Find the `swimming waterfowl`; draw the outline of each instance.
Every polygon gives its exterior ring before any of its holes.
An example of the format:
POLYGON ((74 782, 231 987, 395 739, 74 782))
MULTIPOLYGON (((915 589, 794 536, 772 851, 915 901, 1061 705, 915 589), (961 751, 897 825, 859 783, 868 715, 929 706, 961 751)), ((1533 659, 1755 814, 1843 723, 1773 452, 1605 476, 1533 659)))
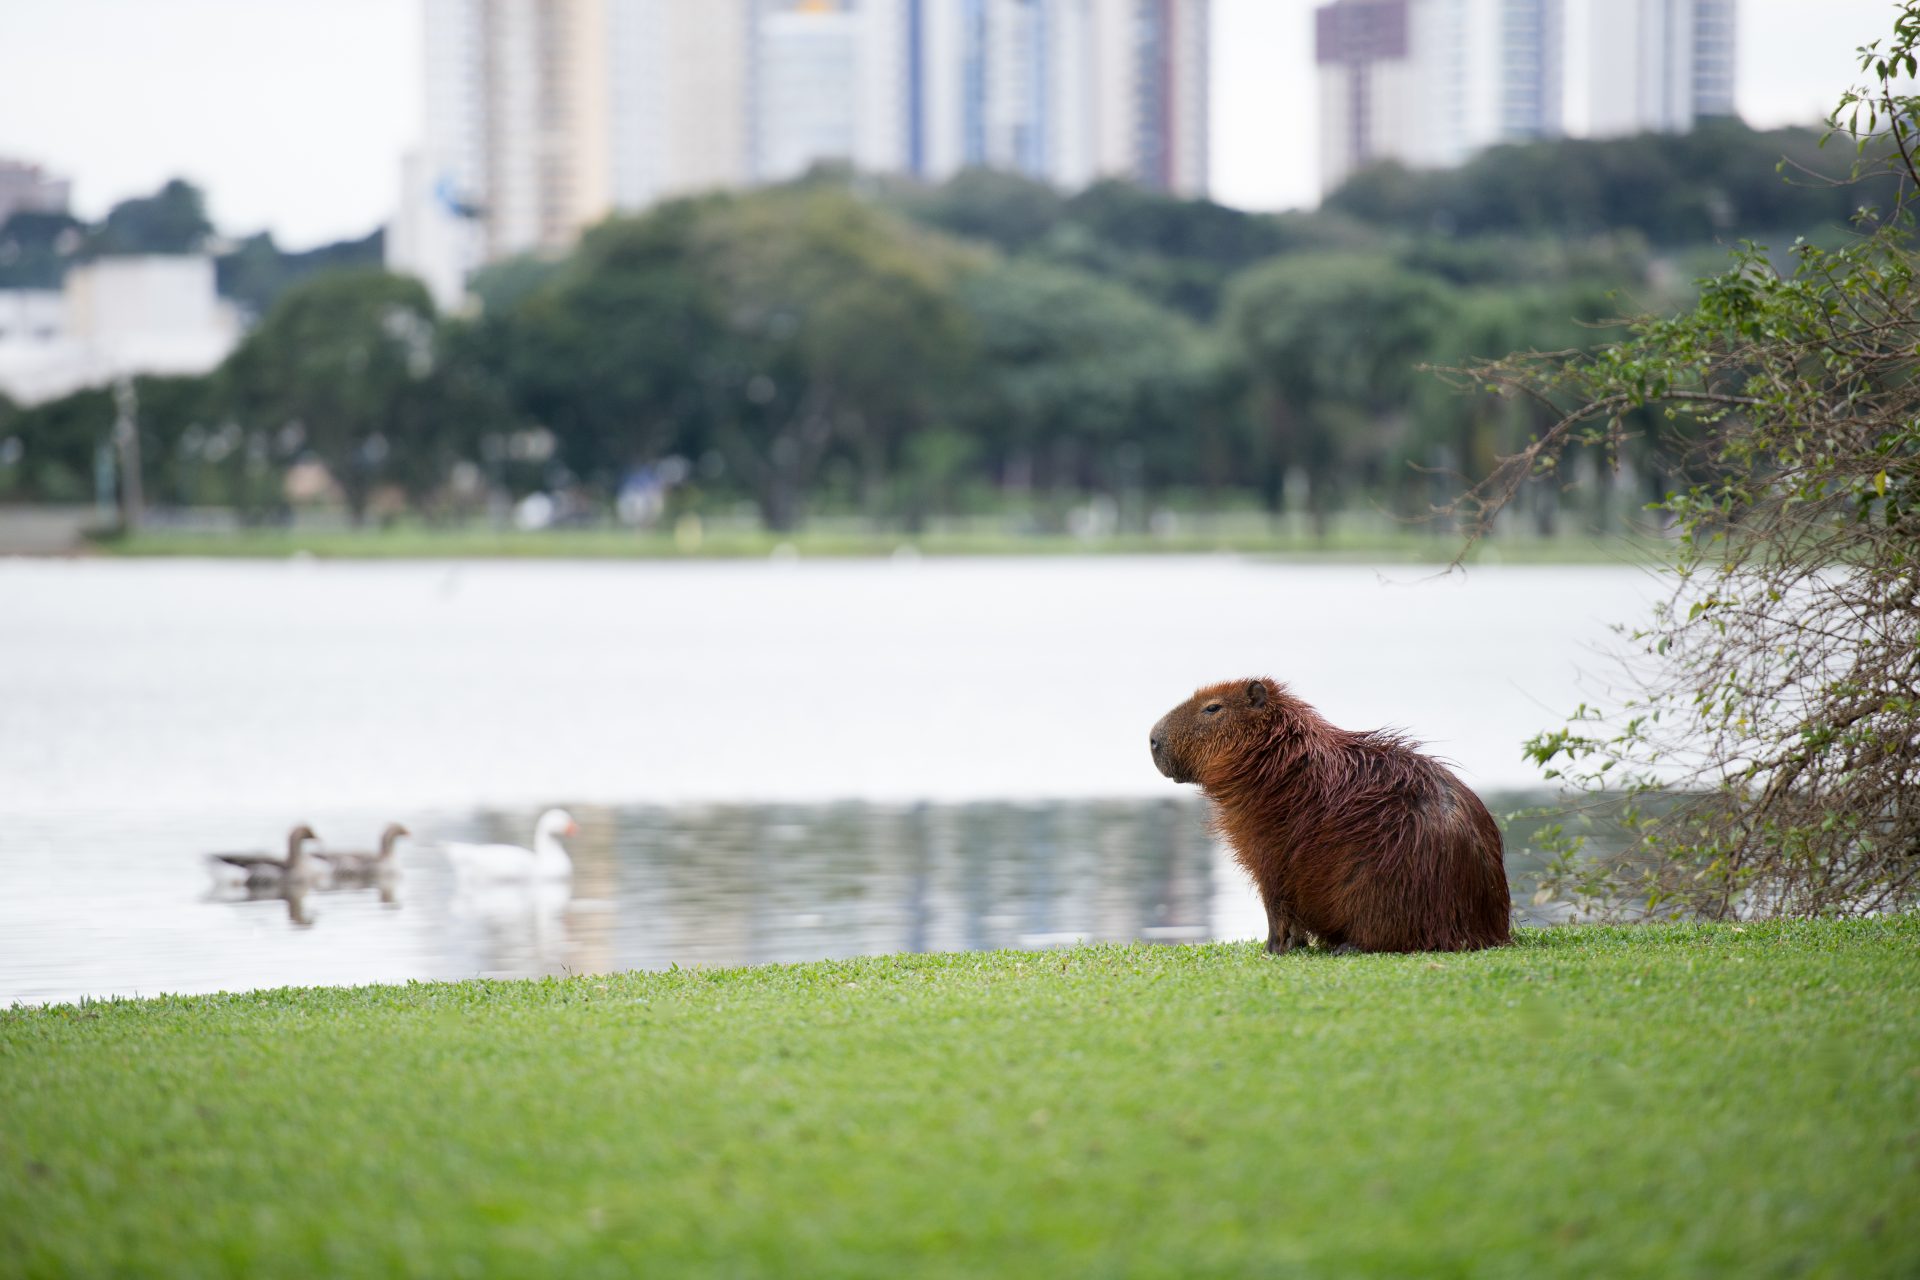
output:
POLYGON ((570 879, 572 868, 571 859, 557 837, 577 835, 578 826, 565 810, 551 809, 542 814, 536 824, 532 849, 506 844, 478 844, 450 842, 443 847, 456 873, 464 879, 476 881, 522 881, 570 879))
POLYGON ((313 856, 321 861, 336 881, 366 881, 395 874, 397 870, 394 855, 397 839, 411 835, 405 826, 397 822, 388 824, 380 836, 377 853, 360 851, 316 851, 313 856))
POLYGON ((306 842, 318 839, 311 828, 303 824, 292 828, 288 836, 288 850, 284 859, 261 853, 218 853, 207 856, 216 875, 241 879, 249 886, 261 886, 308 882, 317 877, 321 870, 306 852, 306 842))

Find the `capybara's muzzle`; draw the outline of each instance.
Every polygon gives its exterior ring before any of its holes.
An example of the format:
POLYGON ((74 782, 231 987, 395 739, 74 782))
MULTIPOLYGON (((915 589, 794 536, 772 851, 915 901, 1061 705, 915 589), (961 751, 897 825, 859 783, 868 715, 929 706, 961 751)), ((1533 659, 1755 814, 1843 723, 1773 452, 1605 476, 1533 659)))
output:
POLYGON ((1176 766, 1168 746, 1168 739, 1165 716, 1153 727, 1150 733, 1150 751, 1156 767, 1163 775, 1177 782, 1184 783, 1190 781, 1176 766))

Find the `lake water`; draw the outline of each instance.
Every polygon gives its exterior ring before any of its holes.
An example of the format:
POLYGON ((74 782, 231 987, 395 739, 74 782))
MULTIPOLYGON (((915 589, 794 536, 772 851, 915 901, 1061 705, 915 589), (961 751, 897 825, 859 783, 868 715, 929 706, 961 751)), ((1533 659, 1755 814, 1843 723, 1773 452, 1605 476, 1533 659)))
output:
POLYGON ((1406 729, 1489 794, 1533 784, 1518 743, 1594 691, 1579 676, 1614 622, 1642 617, 1654 584, 1630 567, 1485 568, 1442 578, 1425 569, 1297 565, 1211 557, 742 563, 420 563, 0 561, 0 1004, 99 995, 790 960, 915 949, 1051 945, 1075 939, 1254 937, 1264 927, 1249 888, 1206 833, 1202 805, 1153 771, 1144 742, 1151 722, 1200 682, 1263 671, 1286 681, 1339 724, 1406 729), (337 846, 363 847, 393 818, 414 830, 391 902, 371 888, 247 902, 212 895, 200 854, 210 848, 279 848, 287 826, 305 820, 337 846), (564 803, 579 820, 572 891, 460 893, 434 840, 528 840, 535 813, 564 803))

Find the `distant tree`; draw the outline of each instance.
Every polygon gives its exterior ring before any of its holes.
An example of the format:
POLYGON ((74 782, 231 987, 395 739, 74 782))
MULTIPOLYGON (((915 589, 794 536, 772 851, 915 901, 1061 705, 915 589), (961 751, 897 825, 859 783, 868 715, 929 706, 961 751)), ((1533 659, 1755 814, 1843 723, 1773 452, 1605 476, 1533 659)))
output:
POLYGON ((587 234, 578 253, 552 280, 485 324, 520 410, 553 429, 580 472, 612 482, 624 469, 677 448, 695 454, 714 452, 759 506, 768 528, 789 529, 799 524, 823 460, 836 448, 847 452, 867 481, 870 510, 879 503, 905 437, 926 424, 939 393, 965 362, 969 341, 952 283, 978 256, 854 198, 839 184, 818 179, 788 188, 670 203, 641 217, 613 219, 587 234))
MULTIPOLYGON (((1387 460, 1389 485, 1396 491, 1395 509, 1410 518, 1425 519, 1436 506, 1445 508, 1468 477, 1484 475, 1549 424, 1536 403, 1490 393, 1469 378, 1419 378, 1411 390, 1411 429, 1387 460)), ((1570 352, 1589 349, 1621 336, 1619 317, 1632 299, 1598 279, 1578 279, 1462 290, 1456 296, 1457 308, 1433 340, 1426 363, 1452 369, 1492 359, 1515 350, 1570 352)), ((1556 487, 1541 486, 1530 506, 1535 532, 1545 537, 1558 531, 1562 495, 1556 487)), ((1658 456, 1638 448, 1631 450, 1635 464, 1644 464, 1649 483, 1665 480, 1658 456)), ((1615 532, 1620 518, 1632 518, 1627 511, 1595 522, 1594 532, 1615 532)), ((1657 492, 1629 494, 1624 504, 1634 513, 1657 492)), ((1596 512, 1604 505, 1605 493, 1580 494, 1596 512)), ((1434 533, 1451 532, 1443 522, 1433 524, 1434 533)))
MULTIPOLYGON (((134 379, 135 424, 139 433, 143 493, 148 504, 159 506, 186 506, 204 502, 231 501, 232 496, 221 475, 224 443, 217 439, 220 409, 212 376, 148 376, 134 379)), ((239 463, 239 448, 232 448, 233 462, 239 463)))
POLYGON ((1374 256, 1326 255, 1276 260, 1240 276, 1230 288, 1223 318, 1224 327, 1248 368, 1262 425, 1263 495, 1270 511, 1282 510, 1286 473, 1296 469, 1308 481, 1308 505, 1317 529, 1324 533, 1344 481, 1380 482, 1379 463, 1407 427, 1405 415, 1420 364, 1429 358, 1460 305, 1456 293, 1444 283, 1374 256))
POLYGON ((419 282, 374 270, 322 274, 288 289, 260 325, 250 333, 222 371, 237 418, 250 428, 299 443, 325 464, 342 490, 355 523, 363 520, 373 488, 384 481, 394 481, 418 459, 452 453, 442 433, 458 428, 444 417, 419 411, 437 368, 436 317, 431 300, 419 282))
POLYGON ((1204 200, 1177 197, 1118 180, 1096 182, 1067 201, 1067 215, 1096 238, 1114 246, 1167 258, 1196 260, 1227 268, 1240 267, 1280 251, 1286 246, 1277 221, 1204 200))
POLYGON ((476 271, 469 281, 469 289, 485 310, 500 313, 518 305, 563 270, 563 261, 535 253, 521 253, 488 264, 476 271))
POLYGON ((1463 286, 1528 289, 1540 286, 1556 287, 1572 283, 1619 291, 1627 297, 1643 295, 1652 275, 1653 255, 1643 234, 1630 230, 1580 238, 1553 236, 1523 236, 1512 233, 1478 236, 1423 236, 1402 241, 1396 248, 1394 257, 1402 266, 1463 286))
POLYGON ((720 202, 706 207, 696 235, 698 263, 724 325, 724 342, 701 369, 714 440, 732 468, 751 485, 770 529, 796 527, 819 463, 837 443, 857 459, 870 514, 878 514, 882 485, 906 436, 926 425, 941 392, 966 365, 972 336, 955 294, 956 283, 982 261, 976 253, 835 190, 801 189, 720 202))
POLYGON ((903 212, 922 223, 956 236, 985 241, 1011 254, 1036 246, 1062 222, 1067 204, 1054 187, 1019 174, 984 168, 968 168, 935 187, 912 190, 897 200, 903 212))
POLYGON ((1090 491, 1111 492, 1144 479, 1140 471, 1150 459, 1179 466, 1194 443, 1187 431, 1212 372, 1201 331, 1184 317, 1155 305, 1122 287, 1068 268, 1013 261, 972 275, 960 286, 980 344, 977 370, 968 381, 964 418, 999 461, 1003 474, 1028 475, 1037 489, 1069 495, 1090 491), (1116 471, 1131 457, 1134 476, 1116 471))
POLYGON ((130 199, 115 205, 104 220, 87 235, 83 252, 88 256, 144 254, 187 254, 200 252, 213 229, 205 213, 204 198, 199 188, 181 179, 173 179, 153 196, 130 199))
POLYGON ((1688 312, 1637 321, 1628 337, 1592 353, 1519 354, 1475 369, 1475 379, 1550 410, 1548 423, 1457 507, 1481 527, 1533 479, 1556 476, 1573 449, 1625 450, 1641 426, 1689 479, 1657 504, 1677 528, 1667 597, 1636 630, 1622 706, 1580 709, 1566 726, 1538 736, 1528 748, 1550 777, 1627 795, 1626 822, 1643 840, 1631 857, 1596 862, 1569 854, 1549 871, 1547 891, 1575 896, 1595 912, 1833 915, 1908 909, 1920 902, 1920 393, 1913 362, 1920 345, 1920 258, 1910 204, 1920 185, 1920 98, 1903 92, 1920 67, 1920 0, 1902 0, 1891 39, 1862 50, 1869 86, 1848 95, 1833 123, 1896 199, 1836 250, 1801 243, 1787 272, 1754 246, 1743 246, 1688 312))
POLYGON ((1065 222, 1040 248, 1041 256, 1122 282, 1152 300, 1204 321, 1216 314, 1226 282, 1235 273, 1269 257, 1306 248, 1332 248, 1347 241, 1351 232, 1315 215, 1258 216, 1202 200, 1183 199, 1112 179, 1094 184, 1067 201, 1065 222))
POLYGON ((0 436, 0 440, 11 439, 17 442, 9 451, 18 453, 12 465, 13 482, 10 496, 41 501, 70 503, 88 500, 93 492, 93 467, 95 450, 108 439, 115 412, 111 393, 104 388, 83 389, 50 401, 14 409, 0 436))
POLYGON ((253 316, 262 316, 291 284, 323 271, 378 269, 384 260, 384 231, 376 230, 363 238, 326 244, 303 252, 287 252, 278 248, 270 232, 262 232, 241 241, 236 247, 215 259, 218 292, 242 304, 253 316))
POLYGON ((0 289, 59 289, 69 259, 81 244, 83 224, 68 214, 24 210, 14 212, 0 229, 0 289))
POLYGON ((1820 133, 1810 129, 1755 131, 1732 119, 1703 121, 1689 134, 1646 134, 1607 140, 1559 140, 1494 147, 1455 169, 1414 172, 1390 163, 1361 171, 1328 197, 1323 207, 1330 212, 1417 234, 1473 237, 1504 233, 1582 238, 1620 230, 1634 230, 1663 246, 1780 232, 1841 234, 1859 202, 1884 204, 1892 188, 1883 177, 1856 188, 1837 186, 1826 178, 1835 165, 1820 149, 1820 133), (1779 181, 1781 168, 1792 181, 1779 181))
POLYGON ((1375 239, 1375 234, 1350 222, 1311 214, 1255 215, 1203 200, 1184 199, 1116 180, 1101 181, 1068 198, 1035 179, 996 170, 970 169, 935 187, 910 189, 890 198, 899 211, 927 226, 992 244, 1006 252, 1077 268, 1124 284, 1156 302, 1203 320, 1215 315, 1226 279, 1233 273, 1272 255, 1301 250, 1359 246, 1375 239))
POLYGON ((697 455, 711 446, 703 370, 723 357, 726 336, 720 298, 700 270, 695 230, 711 201, 691 200, 664 204, 642 216, 614 218, 589 231, 573 255, 520 297, 505 296, 485 308, 472 339, 482 361, 498 374, 519 414, 554 431, 569 471, 610 489, 628 469, 679 449, 697 455))

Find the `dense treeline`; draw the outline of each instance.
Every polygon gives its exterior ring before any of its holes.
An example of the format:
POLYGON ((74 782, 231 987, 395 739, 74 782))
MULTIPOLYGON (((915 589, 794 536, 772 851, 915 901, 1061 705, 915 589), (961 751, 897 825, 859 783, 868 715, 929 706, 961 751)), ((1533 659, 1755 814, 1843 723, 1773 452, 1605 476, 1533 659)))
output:
POLYGON ((1820 131, 1793 129, 1759 132, 1730 119, 1704 120, 1692 133, 1495 147, 1451 171, 1417 172, 1386 164, 1357 175, 1329 198, 1326 210, 1384 228, 1470 237, 1508 233, 1578 237, 1605 231, 1635 231, 1659 247, 1845 228, 1860 205, 1890 208, 1898 182, 1878 173, 1860 183, 1836 181, 1853 157, 1823 151, 1820 131))
MULTIPOLYGON (((594 227, 567 259, 502 262, 481 275, 475 313, 440 317, 419 285, 373 270, 326 270, 286 288, 229 362, 209 379, 141 379, 139 425, 150 501, 227 505, 265 519, 287 509, 287 470, 303 462, 355 516, 410 508, 436 518, 540 490, 583 519, 620 508, 639 520, 752 506, 769 528, 792 529, 813 512, 853 512, 908 530, 941 513, 1011 512, 1050 528, 1094 498, 1120 522, 1145 523, 1155 509, 1304 508, 1318 522, 1356 503, 1418 513, 1538 428, 1525 406, 1460 391, 1420 367, 1604 342, 1610 317, 1683 303, 1673 253, 1722 235, 1771 229, 1837 237, 1859 198, 1775 174, 1782 152, 1802 163, 1812 135, 1716 125, 1693 136, 1500 148, 1454 174, 1363 173, 1316 214, 1253 215, 1106 182, 1070 196, 1013 176, 973 171, 934 189, 823 170, 785 188, 682 200, 594 227)), ((91 486, 93 452, 113 417, 110 396, 89 391, 27 411, 1 409, 0 495, 72 499, 91 486)))

